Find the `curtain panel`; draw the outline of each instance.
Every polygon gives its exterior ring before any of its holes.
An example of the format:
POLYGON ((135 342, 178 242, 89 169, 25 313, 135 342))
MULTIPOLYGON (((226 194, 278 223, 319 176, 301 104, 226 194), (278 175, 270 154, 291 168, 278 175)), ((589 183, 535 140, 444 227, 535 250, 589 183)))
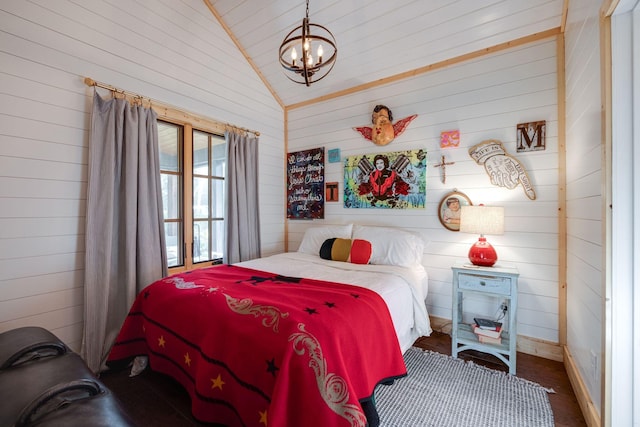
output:
POLYGON ((226 223, 225 232, 225 248, 223 259, 224 263, 232 263, 244 261, 260 257, 261 253, 259 214, 258 145, 258 138, 236 132, 228 131, 225 134, 227 153, 226 201, 225 216, 226 223))
POLYGON ((94 373, 103 370, 106 358, 124 320, 137 294, 150 283, 167 275, 167 260, 164 229, 159 161, 157 115, 152 109, 130 104, 126 99, 104 99, 94 90, 89 141, 89 156, 86 225, 84 333, 81 354, 94 373))

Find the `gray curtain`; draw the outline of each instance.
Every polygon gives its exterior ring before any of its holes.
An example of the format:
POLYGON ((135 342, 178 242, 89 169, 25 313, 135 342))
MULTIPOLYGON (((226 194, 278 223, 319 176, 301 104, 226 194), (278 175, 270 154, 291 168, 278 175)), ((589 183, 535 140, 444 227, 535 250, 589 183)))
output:
POLYGON ((233 263, 261 257, 258 185, 258 138, 235 132, 227 131, 225 135, 227 148, 226 205, 225 218, 226 222, 225 233, 225 249, 223 259, 224 263, 233 263))
POLYGON ((136 296, 146 285, 167 275, 167 268, 159 161, 157 115, 152 109, 133 105, 123 99, 104 99, 95 91, 90 125, 86 229, 84 332, 81 354, 94 373, 104 369, 104 363, 122 324, 136 296))

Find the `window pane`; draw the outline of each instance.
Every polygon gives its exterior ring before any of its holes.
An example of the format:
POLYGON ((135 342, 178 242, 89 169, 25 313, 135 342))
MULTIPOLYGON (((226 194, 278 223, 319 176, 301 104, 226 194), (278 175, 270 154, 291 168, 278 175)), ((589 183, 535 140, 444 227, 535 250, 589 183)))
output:
POLYGON ((212 260, 219 259, 223 258, 224 248, 224 220, 213 220, 213 237, 212 260))
POLYGON ((209 218, 209 192, 208 188, 209 180, 206 178, 198 178, 194 177, 193 182, 193 215, 194 219, 204 219, 209 218))
POLYGON ((212 214, 213 218, 224 218, 225 199, 224 194, 224 185, 225 181, 221 179, 212 179, 212 192, 211 199, 213 202, 212 210, 213 210, 212 214))
POLYGON ((212 135, 212 157, 211 161, 212 167, 212 175, 218 177, 224 178, 226 175, 226 144, 224 138, 216 135, 212 135))
POLYGON ((182 223, 172 222, 174 223, 165 223, 165 228, 167 252, 168 267, 174 267, 179 265, 183 265, 182 241, 183 241, 180 230, 182 230, 182 223))
POLYGON ((163 210, 168 267, 173 267, 185 265, 184 248, 184 234, 182 210, 183 206, 182 202, 183 194, 182 185, 183 135, 182 126, 166 122, 158 121, 158 141, 160 161, 161 183, 163 210))
POLYGON ((179 145, 181 128, 175 125, 163 122, 158 122, 159 153, 160 157, 160 169, 165 171, 180 172, 180 164, 179 145))
POLYGON ((209 242, 209 238, 208 221, 194 221, 194 226, 193 233, 194 237, 193 248, 193 262, 201 262, 211 260, 210 253, 209 242))
POLYGON ((209 141, 208 134, 197 131, 193 131, 193 171, 194 175, 209 175, 209 163, 208 159, 209 155, 209 141))
POLYGON ((162 199, 163 203, 163 211, 164 219, 180 219, 180 196, 181 192, 179 186, 179 175, 161 174, 162 199))

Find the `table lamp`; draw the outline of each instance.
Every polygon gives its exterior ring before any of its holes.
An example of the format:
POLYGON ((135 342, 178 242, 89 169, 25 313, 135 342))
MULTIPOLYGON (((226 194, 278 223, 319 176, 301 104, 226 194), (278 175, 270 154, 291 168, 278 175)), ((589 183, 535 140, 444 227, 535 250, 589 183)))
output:
POLYGON ((482 205, 477 206, 462 206, 461 210, 460 225, 460 232, 478 234, 480 234, 479 240, 470 248, 468 256, 471 263, 478 266, 483 266, 490 267, 494 265, 498 258, 495 250, 491 244, 485 240, 484 234, 491 235, 498 235, 504 233, 504 207, 490 207, 482 205))

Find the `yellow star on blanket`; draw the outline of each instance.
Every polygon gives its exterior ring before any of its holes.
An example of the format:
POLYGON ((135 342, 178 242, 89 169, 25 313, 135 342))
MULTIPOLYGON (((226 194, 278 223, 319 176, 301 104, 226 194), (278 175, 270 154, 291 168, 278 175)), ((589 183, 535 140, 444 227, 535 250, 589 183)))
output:
POLYGON ((267 423, 267 412, 266 410, 264 411, 259 411, 260 416, 260 420, 259 422, 264 424, 266 427, 267 423))
POLYGON ((219 374, 216 379, 212 378, 211 379, 212 384, 211 388, 213 389, 218 387, 221 391, 225 382, 221 379, 221 375, 219 374))

